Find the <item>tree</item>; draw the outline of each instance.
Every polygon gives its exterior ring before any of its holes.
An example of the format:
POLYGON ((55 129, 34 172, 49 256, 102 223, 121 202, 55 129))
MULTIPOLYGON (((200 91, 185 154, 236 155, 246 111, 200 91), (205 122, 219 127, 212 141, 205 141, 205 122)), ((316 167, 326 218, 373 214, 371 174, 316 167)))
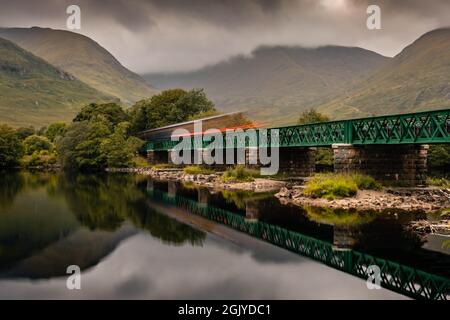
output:
POLYGON ((111 133, 108 122, 101 119, 89 122, 89 128, 86 136, 84 140, 79 143, 75 148, 75 158, 76 164, 78 169, 83 170, 99 170, 105 168, 107 164, 105 154, 101 152, 101 144, 104 139, 108 138, 111 133))
POLYGON ((113 134, 108 138, 103 141, 101 145, 101 151, 104 155, 106 159, 108 167, 128 167, 132 166, 133 162, 133 156, 136 152, 142 145, 143 141, 135 137, 129 137, 127 138, 126 134, 129 127, 129 123, 124 122, 119 124, 115 129, 113 134))
POLYGON ((31 155, 36 152, 37 153, 44 150, 51 152, 54 150, 54 146, 52 142, 44 136, 32 135, 25 139, 23 143, 24 145, 25 150, 25 154, 30 155, 31 155))
POLYGON ((428 163, 430 168, 432 169, 436 169, 440 171, 447 171, 447 173, 449 168, 450 170, 450 147, 449 145, 445 145, 437 144, 439 145, 434 145, 430 146, 430 148, 428 152, 428 163))
POLYGON ((0 167, 12 167, 18 165, 19 161, 23 155, 23 147, 20 140, 18 135, 13 129, 6 125, 0 125, 0 167))
MULTIPOLYGON (((316 158, 316 168, 319 170, 323 169, 328 170, 332 168, 333 164, 333 154, 331 149, 327 148, 318 148, 316 158)), ((305 124, 318 123, 330 121, 329 117, 319 112, 313 108, 303 112, 300 116, 297 122, 299 124, 305 124)))
POLYGON ((132 119, 131 132, 135 133, 149 129, 186 121, 192 117, 200 113, 208 113, 215 111, 213 102, 208 99, 202 89, 196 89, 188 91, 180 89, 165 90, 149 99, 145 99, 138 102, 131 108, 130 115, 132 119))
POLYGON ((25 139, 30 136, 35 134, 35 129, 32 127, 21 127, 16 130, 16 134, 18 135, 19 139, 23 141, 25 139))
POLYGON ((303 112, 300 116, 297 122, 299 124, 305 124, 318 123, 330 121, 329 117, 317 111, 313 108, 311 109, 303 112))
POLYGON ((67 129, 66 133, 63 138, 57 140, 57 149, 61 166, 66 169, 79 170, 99 170, 106 167, 106 159, 101 152, 100 148, 102 141, 108 137, 111 133, 109 127, 109 123, 103 119, 98 118, 90 122, 86 121, 72 123, 67 129))
POLYGON ((67 129, 67 127, 66 123, 62 122, 55 122, 57 123, 53 123, 48 126, 44 134, 51 142, 55 142, 56 138, 58 137, 62 137, 65 133, 67 129))
POLYGON ((58 155, 58 159, 61 165, 65 169, 78 169, 77 157, 77 153, 76 149, 79 144, 87 139, 87 136, 90 129, 90 124, 86 121, 82 122, 76 122, 69 125, 65 134, 63 138, 59 139, 56 143, 57 151, 58 155))
POLYGON ((115 103, 110 103, 102 104, 92 103, 82 108, 82 109, 76 116, 72 122, 89 121, 99 116, 103 117, 110 123, 114 126, 121 122, 129 121, 129 116, 122 108, 122 107, 115 103))

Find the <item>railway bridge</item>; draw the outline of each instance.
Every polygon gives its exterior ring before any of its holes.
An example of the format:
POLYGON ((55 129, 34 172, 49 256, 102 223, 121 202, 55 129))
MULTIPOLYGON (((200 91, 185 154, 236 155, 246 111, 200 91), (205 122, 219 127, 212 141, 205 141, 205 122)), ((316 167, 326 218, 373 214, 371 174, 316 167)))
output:
MULTIPOLYGON (((279 172, 296 176, 308 176, 315 172, 315 161, 318 148, 331 148, 333 152, 334 171, 342 173, 358 172, 370 175, 382 182, 407 186, 424 185, 426 176, 429 144, 450 144, 450 109, 432 111, 372 117, 269 128, 239 127, 232 139, 243 141, 240 145, 236 143, 229 144, 227 133, 229 127, 217 127, 221 133, 218 139, 223 139, 223 148, 241 149, 245 155, 246 165, 263 166, 258 159, 258 148, 276 147, 279 152, 279 172), (257 134, 255 139, 250 139, 248 134, 250 130, 260 133, 264 131, 266 135, 257 134)), ((171 153, 175 151, 179 139, 173 139, 171 133, 178 128, 194 127, 195 121, 183 123, 141 132, 140 137, 146 140, 145 151, 151 163, 171 163, 171 153)), ((192 139, 189 149, 193 154, 205 152, 212 141, 210 134, 207 130, 199 132, 193 131, 193 136, 201 138, 199 143, 192 139)), ((222 116, 201 119, 205 124, 215 125, 222 116)))

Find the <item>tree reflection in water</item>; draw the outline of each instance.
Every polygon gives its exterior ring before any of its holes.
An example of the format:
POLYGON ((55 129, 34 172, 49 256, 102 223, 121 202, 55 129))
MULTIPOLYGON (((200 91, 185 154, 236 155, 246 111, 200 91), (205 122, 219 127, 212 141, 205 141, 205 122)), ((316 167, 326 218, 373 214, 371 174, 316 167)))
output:
POLYGON ((119 237, 123 239, 134 233, 121 230, 125 225, 148 231, 153 236, 170 245, 181 245, 187 243, 191 245, 202 245, 207 233, 192 228, 148 207, 144 193, 137 186, 141 178, 132 175, 110 174, 92 174, 86 175, 78 174, 14 172, 3 174, 0 184, 0 272, 17 265, 21 261, 41 254, 50 248, 64 248, 65 259, 71 256, 78 261, 81 255, 76 252, 92 251, 92 246, 103 247, 98 252, 97 262, 91 255, 89 264, 79 260, 80 265, 94 265, 115 248, 120 241, 115 235, 124 235, 119 237), (68 241, 64 240, 76 234, 85 235, 89 241, 68 241), (105 243, 91 243, 98 240, 105 243), (107 241, 115 245, 107 245, 107 241), (88 235, 82 230, 89 231, 88 235), (80 245, 88 248, 79 248, 80 245))

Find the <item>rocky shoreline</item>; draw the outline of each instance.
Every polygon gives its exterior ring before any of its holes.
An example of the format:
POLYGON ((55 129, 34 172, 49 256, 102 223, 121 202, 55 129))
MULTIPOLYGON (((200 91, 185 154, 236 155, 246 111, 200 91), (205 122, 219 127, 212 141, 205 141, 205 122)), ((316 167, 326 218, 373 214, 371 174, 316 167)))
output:
POLYGON ((222 173, 219 172, 211 174, 187 174, 181 169, 171 169, 135 168, 117 168, 112 169, 107 169, 108 172, 135 173, 153 177, 162 180, 172 180, 189 182, 208 188, 228 190, 238 190, 258 192, 278 192, 282 187, 286 186, 286 182, 268 179, 257 178, 251 182, 225 182, 220 179, 222 173))
POLYGON ((328 200, 320 198, 312 198, 304 196, 302 191, 304 187, 301 182, 290 182, 268 179, 263 179, 257 178, 252 182, 225 182, 220 179, 222 173, 219 172, 211 174, 186 174, 182 169, 174 168, 157 169, 151 168, 120 168, 116 169, 107 169, 108 172, 112 172, 135 173, 153 177, 162 180, 172 180, 190 182, 205 187, 213 189, 234 190, 239 190, 259 192, 274 192, 276 197, 283 203, 288 203, 335 209, 345 209, 383 211, 387 209, 398 209, 408 211, 415 211, 419 210, 427 212, 431 212, 442 211, 444 215, 446 211, 449 211, 450 205, 450 189, 430 188, 386 188, 380 191, 368 190, 360 190, 355 197, 344 198, 333 200, 328 200))
POLYGON ((382 211, 388 209, 397 209, 411 211, 422 210, 426 212, 433 212, 450 208, 450 189, 428 188, 411 188, 385 189, 380 191, 368 190, 361 190, 353 197, 330 200, 319 198, 311 198, 303 195, 303 186, 294 186, 290 188, 284 186, 275 196, 284 202, 289 202, 300 205, 305 205, 322 207, 326 207, 334 209, 346 209, 382 211))

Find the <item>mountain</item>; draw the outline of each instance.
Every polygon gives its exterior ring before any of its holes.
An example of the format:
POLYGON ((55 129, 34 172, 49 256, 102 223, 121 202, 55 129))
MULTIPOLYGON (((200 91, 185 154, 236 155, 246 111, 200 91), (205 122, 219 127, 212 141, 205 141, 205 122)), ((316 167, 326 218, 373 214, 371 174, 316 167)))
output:
POLYGON ((375 114, 386 114, 412 112, 427 110, 449 108, 450 104, 450 28, 434 30, 425 34, 408 46, 378 71, 346 94, 320 106, 319 110, 340 118, 346 118, 358 116, 369 116, 375 114))
POLYGON ((0 38, 0 122, 5 122, 17 126, 26 126, 30 125, 39 126, 53 121, 70 120, 82 105, 94 101, 103 101, 112 100, 113 97, 100 92, 77 79, 72 75, 54 66, 7 40, 0 38))
POLYGON ((256 119, 265 120, 270 119, 272 124, 277 123, 291 123, 296 120, 301 112, 309 107, 323 103, 347 90, 389 61, 389 59, 378 54, 361 48, 332 46, 312 48, 277 46, 271 47, 265 46, 257 49, 249 56, 237 56, 226 61, 191 72, 167 74, 148 74, 143 77, 160 89, 174 87, 189 88, 198 87, 205 88, 206 93, 214 100, 218 108, 226 111, 241 110, 248 109, 256 119))
POLYGON ((156 90, 146 83, 144 79, 124 67, 106 50, 93 40, 85 36, 73 32, 34 27, 32 28, 0 28, 0 36, 13 42, 37 56, 42 58, 53 65, 70 73, 90 86, 109 95, 120 98, 123 103, 130 104, 154 94, 156 90))

